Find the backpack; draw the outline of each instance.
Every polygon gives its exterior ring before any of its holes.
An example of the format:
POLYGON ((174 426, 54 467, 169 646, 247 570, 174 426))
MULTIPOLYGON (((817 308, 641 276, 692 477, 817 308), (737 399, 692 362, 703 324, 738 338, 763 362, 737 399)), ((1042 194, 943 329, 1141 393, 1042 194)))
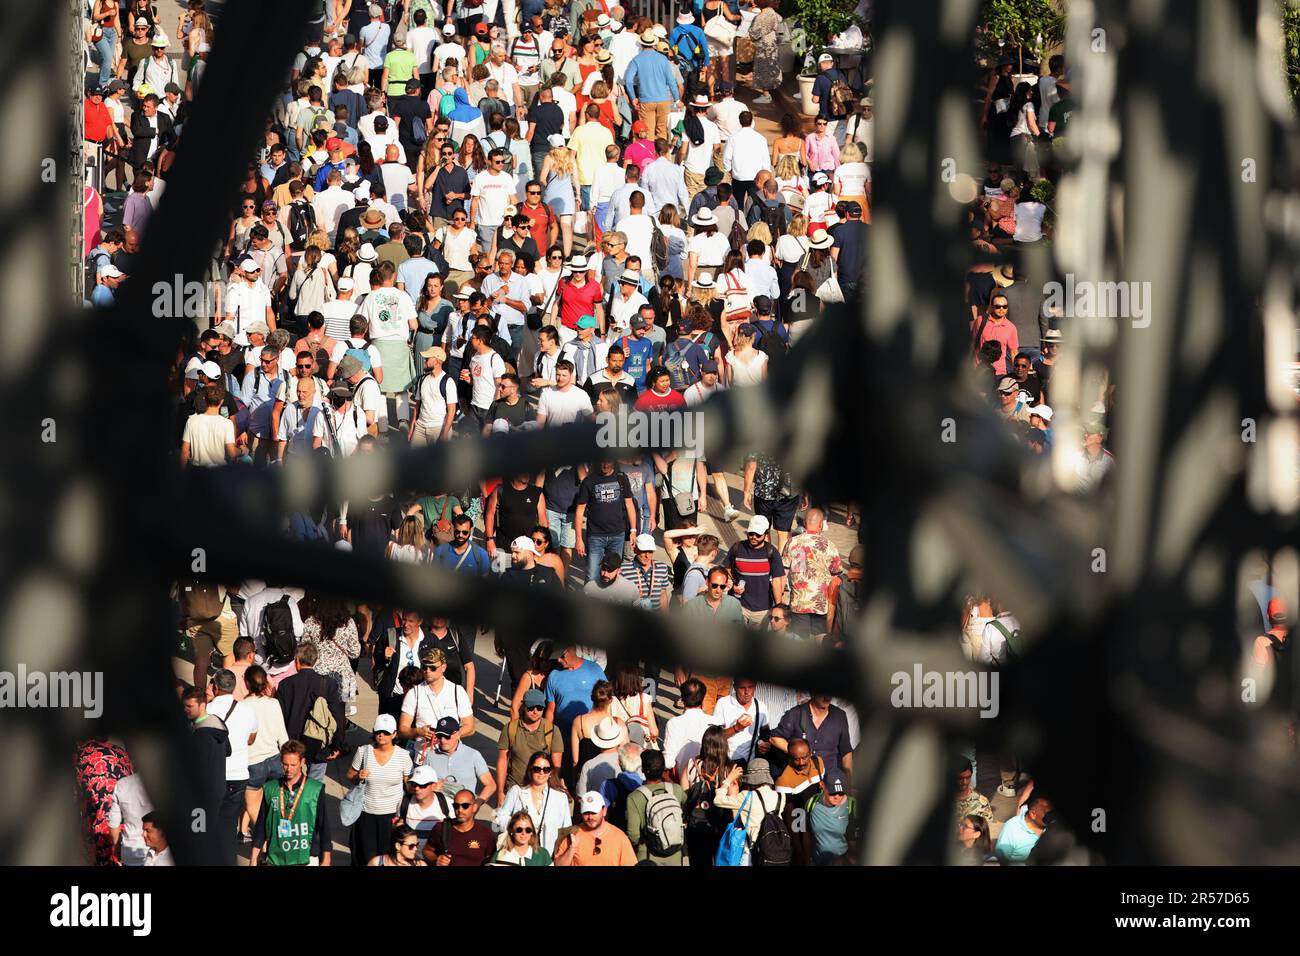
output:
MULTIPOLYGON (((1005 655, 1000 664, 1019 659, 1023 656, 1023 647, 1020 628, 1009 629, 1001 619, 994 617, 990 623, 1000 632, 1004 639, 1005 655)), ((999 663, 990 655, 992 663, 999 663)))
POLYGON ((304 743, 316 744, 317 751, 325 749, 336 733, 338 728, 337 722, 329 707, 327 697, 321 693, 315 699, 306 717, 302 735, 304 743))
POLYGON ((220 616, 224 608, 224 594, 219 585, 212 583, 201 583, 196 581, 191 584, 181 586, 179 601, 183 625, 188 627, 198 623, 214 620, 220 616))
POLYGON ((439 112, 441 118, 447 118, 456 107, 455 98, 453 93, 444 92, 439 102, 439 112))
POLYGON ((684 390, 697 381, 699 377, 695 370, 685 358, 686 354, 694 344, 690 339, 683 339, 679 338, 665 348, 663 355, 663 363, 669 373, 672 388, 680 392, 684 390))
POLYGON ((360 348, 350 347, 345 352, 345 357, 350 356, 356 359, 361 363, 363 371, 368 374, 371 372, 371 360, 369 355, 368 348, 360 348))
POLYGON ((294 633, 293 619, 289 603, 291 599, 288 595, 284 595, 277 601, 267 606, 263 612, 261 630, 264 648, 267 658, 272 664, 279 665, 287 664, 294 659, 297 646, 297 639, 294 633))
POLYGON ((835 626, 836 633, 845 634, 846 621, 857 619, 862 603, 864 582, 860 579, 856 580, 842 578, 837 590, 837 608, 835 626))
POLYGON ((667 857, 679 852, 684 844, 685 830, 682 806, 675 797, 670 783, 663 783, 661 791, 653 792, 649 784, 639 787, 637 791, 646 797, 645 825, 644 831, 647 848, 652 856, 667 857))
POLYGON ((757 838, 751 846, 751 858, 754 866, 788 866, 792 864, 793 852, 793 841, 790 831, 780 813, 769 810, 764 804, 764 815, 761 822, 757 838))
POLYGON ((789 350, 789 346, 786 340, 781 334, 781 328, 777 319, 766 322, 752 320, 759 332, 759 339, 756 347, 768 356, 770 367, 774 362, 778 362, 785 357, 789 350))
POLYGON ((89 299, 97 284, 97 278, 98 266, 101 259, 108 259, 110 264, 112 262, 110 254, 102 250, 92 252, 85 258, 85 287, 84 298, 89 299))
POLYGON ((289 220, 290 248, 295 251, 303 251, 311 234, 316 228, 316 217, 313 207, 304 199, 291 202, 289 209, 289 220))
POLYGON ((412 116, 407 118, 410 126, 410 138, 411 142, 418 146, 423 146, 428 140, 428 134, 423 121, 419 116, 412 116))
POLYGON ((773 238, 773 243, 786 231, 786 205, 781 202, 770 204, 764 200, 760 200, 756 203, 761 207, 761 212, 758 220, 767 224, 773 238))
POLYGON ((703 56, 703 50, 691 32, 683 31, 673 45, 671 49, 686 70, 693 70, 698 68, 703 56), (690 44, 686 52, 682 51, 682 45, 684 41, 690 44))
POLYGON ((742 210, 737 208, 736 213, 728 238, 732 249, 736 249, 743 250, 747 242, 747 225, 742 210))
POLYGON ((747 842, 748 820, 749 805, 753 797, 753 791, 748 791, 745 796, 740 808, 735 814, 734 820, 724 830, 715 856, 714 865, 718 867, 736 867, 742 865, 743 857, 747 842))
POLYGON ((652 218, 652 236, 650 249, 656 275, 662 275, 668 265, 668 246, 667 241, 657 222, 652 218))
POLYGON ((684 815, 687 830, 712 834, 720 831, 725 824, 723 812, 714 807, 712 798, 717 783, 712 779, 702 778, 693 784, 687 794, 684 815))
POLYGON ((842 76, 837 76, 831 83, 829 94, 829 111, 831 116, 835 118, 845 118, 854 110, 859 98, 857 94, 842 76))

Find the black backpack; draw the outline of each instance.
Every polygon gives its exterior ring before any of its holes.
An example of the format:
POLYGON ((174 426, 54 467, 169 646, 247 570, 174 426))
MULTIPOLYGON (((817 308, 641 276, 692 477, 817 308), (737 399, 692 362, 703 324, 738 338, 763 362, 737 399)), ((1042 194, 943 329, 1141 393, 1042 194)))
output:
POLYGON ((780 201, 770 204, 765 200, 756 200, 761 210, 757 220, 767 224, 773 238, 773 244, 786 231, 786 205, 780 201))
POLYGON ((290 608, 290 597, 286 595, 268 606, 263 611, 261 631, 265 653, 268 661, 274 665, 286 665, 294 659, 297 646, 297 640, 294 632, 293 617, 290 608))
POLYGON ((714 807, 713 797, 716 786, 715 781, 702 779, 695 782, 688 791, 684 806, 685 812, 685 824, 687 832, 718 834, 725 826, 730 812, 714 807))
POLYGON ((780 813, 768 810, 764 804, 764 816, 761 822, 758 835, 751 848, 752 863, 756 866, 788 866, 792 864, 793 852, 793 842, 791 834, 780 813))
POLYGON ((760 333, 756 347, 767 355, 770 368, 773 363, 778 362, 785 357, 789 350, 788 342, 780 333, 780 326, 776 319, 765 322, 756 320, 753 323, 760 333))
POLYGON ((101 259, 106 259, 112 264, 112 257, 108 252, 98 249, 85 258, 85 287, 84 298, 89 300, 96 287, 98 267, 101 259))
POLYGON ((290 248, 296 251, 303 251, 311 234, 316 228, 316 217, 313 207, 305 200, 298 200, 291 203, 289 209, 289 220, 290 248))

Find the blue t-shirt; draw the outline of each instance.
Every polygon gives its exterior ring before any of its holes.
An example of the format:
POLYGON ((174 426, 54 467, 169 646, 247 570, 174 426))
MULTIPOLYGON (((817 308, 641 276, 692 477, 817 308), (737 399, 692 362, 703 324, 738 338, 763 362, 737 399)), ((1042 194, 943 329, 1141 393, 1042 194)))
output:
POLYGON ((1027 804, 1020 807, 1018 815, 1004 824, 995 847, 995 854, 1004 865, 1024 864, 1041 835, 1031 830, 1025 822, 1025 816, 1028 808, 1027 804))
POLYGON ((583 714, 589 712, 592 706, 591 692, 596 682, 608 679, 600 666, 586 659, 579 667, 571 670, 557 669, 549 674, 546 681, 546 701, 555 703, 554 725, 561 730, 563 739, 568 739, 573 721, 583 714))
POLYGON ((837 68, 832 67, 831 69, 818 73, 813 85, 812 95, 818 97, 818 118, 833 119, 830 109, 831 105, 831 99, 830 94, 832 82, 837 79, 842 79, 842 76, 837 68))
POLYGON ((644 391, 646 387, 645 378, 652 361, 654 342, 647 336, 639 339, 634 336, 625 336, 619 340, 620 347, 624 350, 625 356, 624 373, 630 376, 634 379, 638 392, 644 391))
POLYGON ((848 799, 838 807, 833 807, 821 799, 814 803, 809 814, 810 828, 813 840, 812 865, 825 865, 835 858, 846 854, 849 848, 847 836, 851 821, 852 805, 848 799))
POLYGON ((460 562, 459 570, 464 573, 482 576, 488 574, 491 568, 491 561, 485 549, 472 541, 469 546, 470 550, 461 563, 462 556, 456 553, 451 543, 439 545, 435 550, 433 556, 433 561, 455 569, 460 562))
POLYGON ((632 61, 628 67, 624 79, 625 89, 636 98, 647 103, 670 102, 677 98, 678 86, 672 66, 664 55, 653 50, 643 49, 632 61))

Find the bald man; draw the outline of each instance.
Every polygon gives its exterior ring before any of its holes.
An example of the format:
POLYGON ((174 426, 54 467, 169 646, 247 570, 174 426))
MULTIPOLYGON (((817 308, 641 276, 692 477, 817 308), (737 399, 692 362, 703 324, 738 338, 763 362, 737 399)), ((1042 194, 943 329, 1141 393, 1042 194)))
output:
MULTIPOLYGON (((380 169, 384 187, 390 203, 399 211, 412 207, 415 203, 413 196, 415 177, 408 165, 401 162, 401 152, 396 144, 391 143, 386 146, 380 169)), ((418 150, 414 149, 408 152, 408 156, 418 156, 418 150)))

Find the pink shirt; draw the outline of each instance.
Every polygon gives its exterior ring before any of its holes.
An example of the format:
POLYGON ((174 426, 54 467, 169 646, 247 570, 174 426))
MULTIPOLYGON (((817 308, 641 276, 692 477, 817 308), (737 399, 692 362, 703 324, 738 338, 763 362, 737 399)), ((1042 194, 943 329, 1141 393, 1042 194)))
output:
POLYGON ((655 161, 656 157, 654 142, 648 139, 635 141, 628 145, 625 151, 624 162, 636 162, 643 174, 649 164, 655 161))
MULTIPOLYGON (((1009 360, 1019 349, 1018 333, 1014 324, 1009 320, 995 321, 990 319, 984 326, 977 347, 977 352, 987 341, 995 341, 1003 345, 1002 354, 994 367, 995 373, 1000 376, 1009 375, 1009 360)), ((976 328, 985 321, 982 317, 976 320, 976 328)))
POLYGON ((828 135, 819 137, 815 132, 808 134, 805 140, 810 172, 821 170, 832 171, 839 166, 839 148, 834 136, 828 135))

